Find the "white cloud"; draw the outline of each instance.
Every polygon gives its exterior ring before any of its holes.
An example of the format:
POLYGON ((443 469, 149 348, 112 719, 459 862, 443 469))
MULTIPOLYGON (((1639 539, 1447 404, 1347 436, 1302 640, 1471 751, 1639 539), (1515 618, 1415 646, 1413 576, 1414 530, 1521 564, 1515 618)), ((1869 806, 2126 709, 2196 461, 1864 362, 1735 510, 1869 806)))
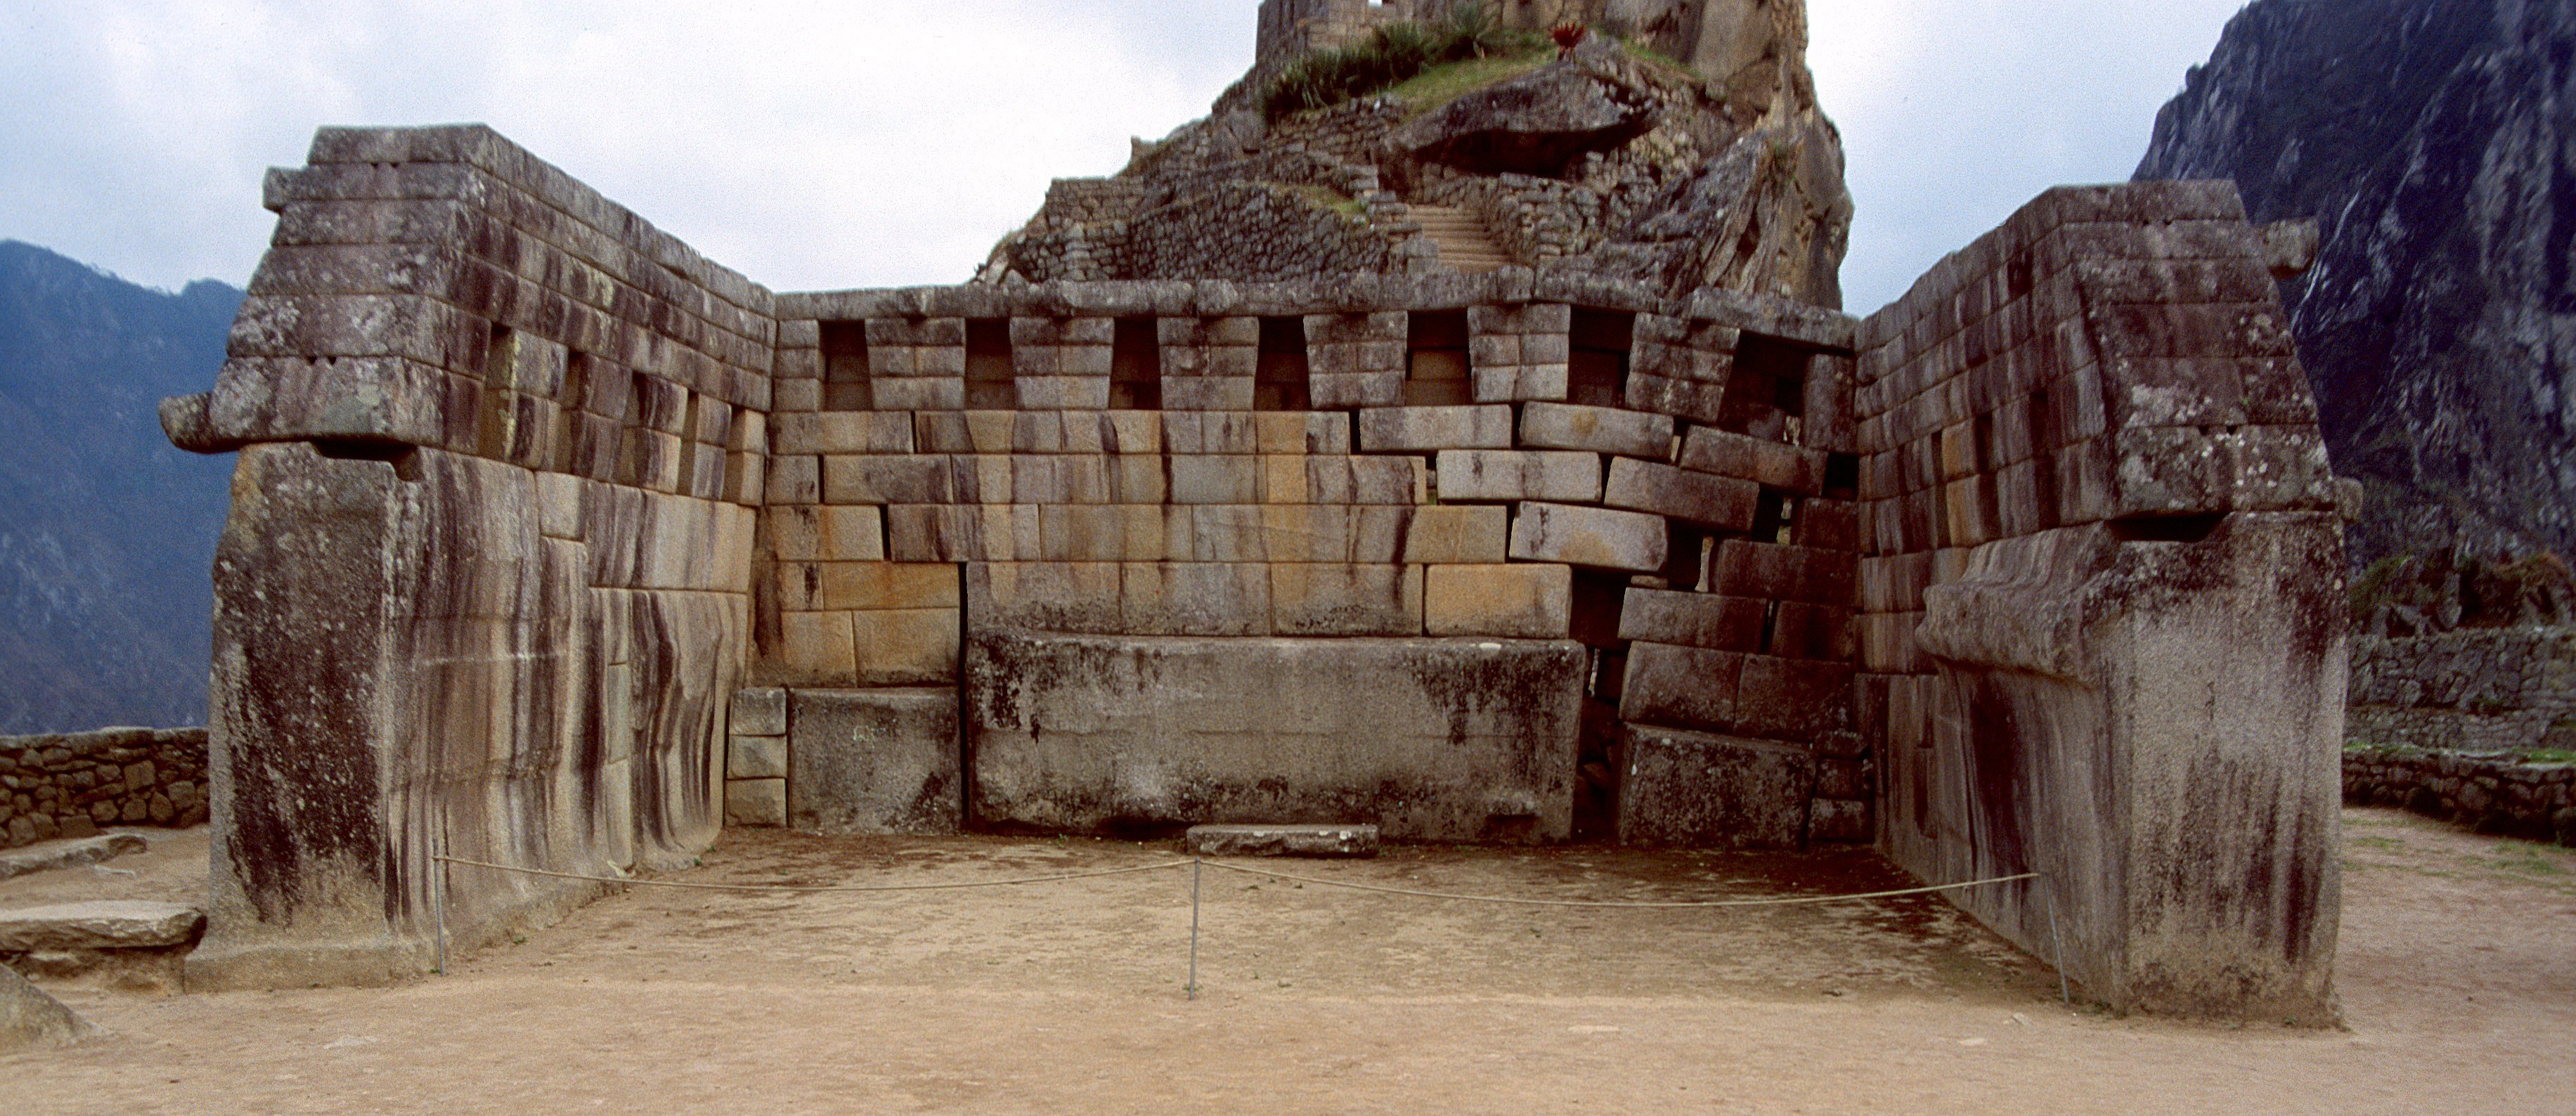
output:
MULTIPOLYGON (((0 26, 0 236, 29 240, 154 284, 248 277, 272 220, 256 206, 262 169, 297 163, 315 125, 487 122, 722 261, 780 289, 958 281, 1039 204, 1049 178, 1110 173, 1124 162, 1129 135, 1158 136, 1196 115, 1249 64, 1256 0, 842 0, 31 0, 21 0, 0 26)), ((1900 293, 1913 276, 2053 182, 2124 179, 2142 152, 2155 110, 2210 48, 2239 0, 1810 0, 1820 97, 1844 129, 1860 216, 1845 282, 1864 311, 1900 293)))

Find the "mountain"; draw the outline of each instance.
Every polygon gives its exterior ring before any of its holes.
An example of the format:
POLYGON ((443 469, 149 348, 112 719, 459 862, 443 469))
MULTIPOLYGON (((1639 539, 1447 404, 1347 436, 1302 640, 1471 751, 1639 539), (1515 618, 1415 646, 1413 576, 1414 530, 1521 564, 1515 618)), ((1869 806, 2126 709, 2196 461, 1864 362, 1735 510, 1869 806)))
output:
POLYGON ((204 724, 211 626, 210 561, 227 506, 230 460, 195 457, 167 445, 156 417, 160 397, 205 390, 223 359, 225 336, 243 293, 218 283, 200 281, 175 294, 143 288, 29 244, 0 241, 0 734, 84 729, 114 724, 172 726, 204 724))
POLYGON ((2315 217, 2324 239, 2316 268, 2283 288, 2338 471, 2362 479, 2370 495, 2365 518, 2351 534, 2355 567, 2389 555, 2462 549, 2474 555, 2576 554, 2576 230, 2576 3, 2499 0, 2256 0, 2230 23, 2210 62, 2190 71, 2184 91, 2163 109, 2138 179, 2235 178, 2256 221, 2315 217))

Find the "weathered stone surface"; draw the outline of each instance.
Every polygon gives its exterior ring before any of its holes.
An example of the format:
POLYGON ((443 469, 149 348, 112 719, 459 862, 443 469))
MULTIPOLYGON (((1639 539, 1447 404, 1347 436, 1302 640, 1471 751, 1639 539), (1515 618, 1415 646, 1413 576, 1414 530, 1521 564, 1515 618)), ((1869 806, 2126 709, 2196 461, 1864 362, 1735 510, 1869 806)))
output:
POLYGON ((1570 832, 1574 757, 1586 656, 1574 643, 1406 640, 1226 640, 979 634, 970 642, 967 690, 973 740, 972 816, 984 824, 1082 832, 1151 832, 1282 817, 1335 817, 1376 824, 1393 840, 1560 841, 1570 832))
POLYGON ((1246 824, 1238 825, 1196 825, 1184 833, 1185 849, 1198 856, 1289 857, 1348 859, 1375 857, 1379 846, 1379 828, 1374 825, 1286 825, 1246 824))
POLYGON ((161 948, 189 944, 205 926, 206 914, 194 907, 158 902, 123 900, 103 900, 0 911, 0 952, 161 948))
POLYGON ((1749 531, 1754 521, 1761 493, 1755 484, 1724 477, 1706 476, 1658 463, 1619 458, 1612 461, 1603 502, 1611 507, 1649 512, 1726 531, 1749 531))
POLYGON ((1795 849, 1805 847, 1814 761, 1803 748, 1705 733, 1633 727, 1626 732, 1626 768, 1620 781, 1616 830, 1621 844, 1756 849, 1795 849))
POLYGON ((730 732, 737 736, 783 737, 788 731, 787 691, 777 688, 740 689, 733 695, 730 707, 730 732))
POLYGON ((1659 516, 1617 510, 1544 503, 1521 504, 1512 527, 1510 555, 1514 560, 1548 562, 1652 574, 1664 568, 1669 542, 1665 521, 1659 516))
POLYGON ((1685 469, 1748 481, 1770 488, 1803 495, 1819 495, 1824 489, 1827 454, 1765 439, 1703 427, 1694 427, 1685 439, 1679 463, 1685 469))
POLYGON ((1513 444, 1513 419, 1511 407, 1501 405, 1376 408, 1358 412, 1359 446, 1366 453, 1488 449, 1510 449, 1513 444))
POLYGON ((0 1053, 35 1047, 56 1045, 76 1040, 94 1031, 93 1027, 59 1002, 7 966, 0 966, 0 1053))
POLYGON ((1445 502, 1514 502, 1532 500, 1585 503, 1601 499, 1603 480, 1602 460, 1597 454, 1561 451, 1495 451, 1453 450, 1438 454, 1439 494, 1445 502))
POLYGON ((777 827, 787 824, 787 781, 781 777, 760 779, 739 779, 726 782, 724 803, 725 823, 730 826, 749 827, 777 827))
POLYGON ((1516 173, 1544 177, 1560 176, 1570 162, 1590 152, 1614 150, 1651 126, 1652 118, 1646 107, 1624 98, 1627 91, 1596 79, 1579 68, 1558 65, 1457 98, 1448 105, 1400 129, 1393 138, 1395 146, 1413 158, 1482 174, 1516 173))
POLYGON ((147 847, 146 839, 133 834, 117 833, 54 842, 0 854, 0 881, 41 871, 56 870, 102 863, 124 854, 143 852, 147 847))
POLYGON ((1562 565, 1520 564, 1430 566, 1425 575, 1425 630, 1433 637, 1479 636, 1494 638, 1555 640, 1569 638, 1572 620, 1572 570, 1562 565))
POLYGON ((944 834, 958 832, 964 821, 957 697, 955 690, 801 690, 794 691, 787 819, 796 829, 833 834, 944 834))
POLYGON ((1626 591, 1624 606, 1619 614, 1619 639, 1749 654, 1761 652, 1768 613, 1765 602, 1757 599, 1631 587, 1626 591))
POLYGON ((1670 416, 1606 407, 1532 401, 1522 407, 1520 442, 1529 447, 1585 451, 1653 461, 1667 460, 1672 454, 1675 423, 1670 416))

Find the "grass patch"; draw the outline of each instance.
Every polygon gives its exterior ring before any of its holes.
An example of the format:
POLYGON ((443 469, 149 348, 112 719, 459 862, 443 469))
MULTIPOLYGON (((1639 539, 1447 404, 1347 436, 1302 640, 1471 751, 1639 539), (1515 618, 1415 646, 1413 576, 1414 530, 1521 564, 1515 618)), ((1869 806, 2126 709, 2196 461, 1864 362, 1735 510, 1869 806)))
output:
POLYGON ((1325 187, 1306 185, 1289 186, 1291 191, 1319 208, 1332 212, 1347 219, 1364 223, 1368 220, 1368 212, 1364 203, 1325 187))
POLYGON ((1443 65, 1530 53, 1544 41, 1528 33, 1506 29, 1485 3, 1463 3, 1437 23, 1398 22, 1379 27, 1367 38, 1341 48, 1312 52, 1293 61, 1264 89, 1261 101, 1265 117, 1274 122, 1291 114, 1327 108, 1392 88, 1443 65))
POLYGON ((1525 53, 1484 58, 1438 65, 1389 88, 1389 95, 1406 102, 1408 116, 1418 116, 1438 109, 1465 94, 1536 71, 1554 59, 1550 48, 1525 53))

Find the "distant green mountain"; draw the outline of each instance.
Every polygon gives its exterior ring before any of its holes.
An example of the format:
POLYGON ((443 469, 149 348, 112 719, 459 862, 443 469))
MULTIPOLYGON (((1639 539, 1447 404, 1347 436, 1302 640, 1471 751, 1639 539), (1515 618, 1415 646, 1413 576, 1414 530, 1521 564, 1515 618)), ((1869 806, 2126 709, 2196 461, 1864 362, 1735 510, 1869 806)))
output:
POLYGON ((0 241, 0 734, 82 729, 114 724, 193 725, 206 722, 213 548, 226 510, 230 458, 200 458, 169 447, 159 429, 155 404, 164 396, 206 390, 223 359, 226 331, 244 295, 217 282, 198 282, 176 295, 144 288, 32 245, 0 241))

